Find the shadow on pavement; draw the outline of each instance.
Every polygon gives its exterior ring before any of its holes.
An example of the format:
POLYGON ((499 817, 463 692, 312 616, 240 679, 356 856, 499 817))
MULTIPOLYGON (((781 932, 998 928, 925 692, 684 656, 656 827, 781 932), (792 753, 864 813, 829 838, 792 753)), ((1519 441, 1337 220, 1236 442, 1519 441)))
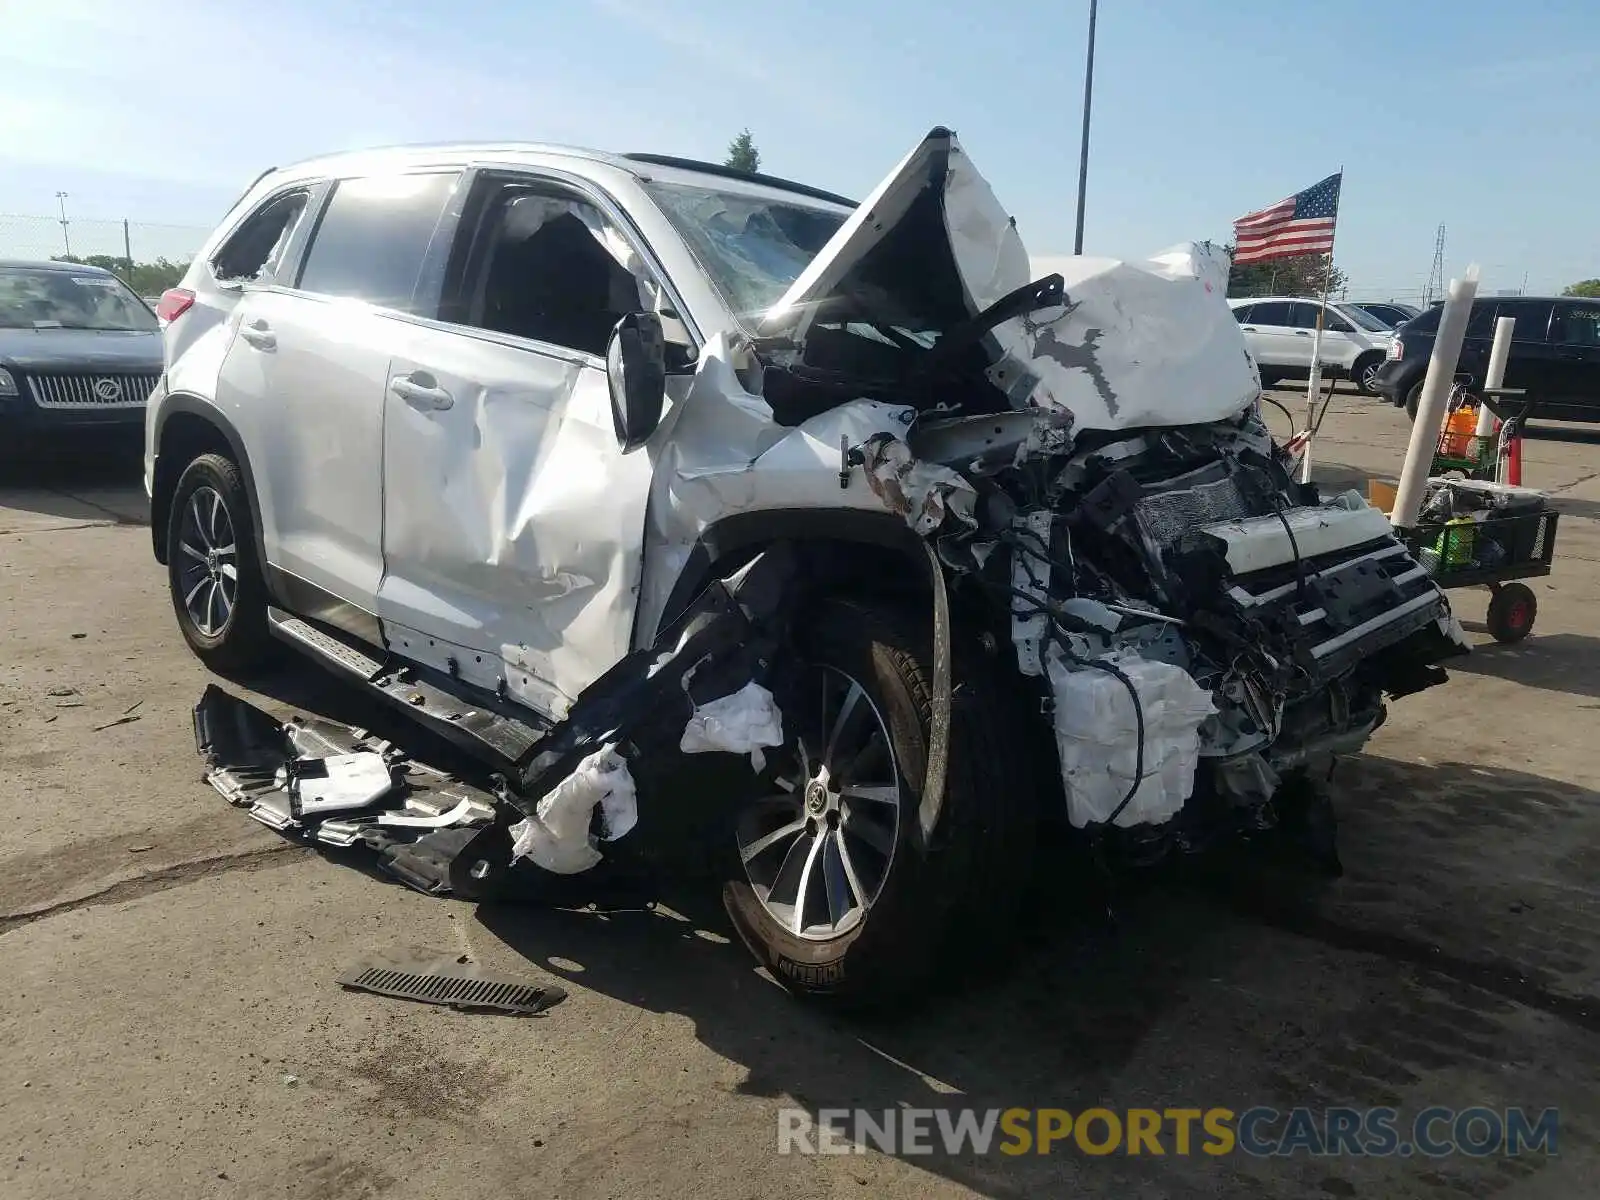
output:
MULTIPOLYGON (((1450 661, 1449 671, 1493 677, 1544 690, 1570 693, 1577 696, 1600 698, 1600 638, 1588 635, 1565 633, 1542 635, 1536 630, 1524 641, 1507 645, 1492 643, 1476 647, 1473 653, 1450 661)), ((1467 628, 1475 628, 1474 622, 1462 622, 1467 628)))
MULTIPOLYGON (((973 1107, 1226 1105, 1406 1104, 1406 1088, 1434 1072, 1497 1071, 1520 1055, 1548 1062, 1551 1045, 1528 1041, 1527 1007, 1569 1023, 1538 1037, 1589 1039, 1600 1030, 1594 998, 1576 993, 1600 967, 1600 917, 1574 922, 1561 890, 1585 887, 1596 866, 1597 795, 1536 776, 1460 763, 1427 765, 1358 757, 1333 785, 1345 830, 1347 875, 1338 881, 1311 880, 1252 848, 1170 867, 1133 883, 1108 922, 1057 858, 1040 864, 1020 955, 1011 963, 988 945, 968 947, 964 976, 947 976, 917 1010, 869 1021, 833 1016, 790 998, 755 971, 716 903, 714 879, 682 879, 660 898, 674 910, 574 911, 486 905, 477 910, 482 927, 546 972, 648 1011, 676 1013, 694 1022, 700 1042, 748 1070, 738 1091, 807 1108, 973 1107), (1549 891, 1515 878, 1538 871, 1549 891)), ((1304 1159, 1195 1161, 1178 1158, 947 1154, 936 1150, 906 1161, 989 1196, 1044 1195, 1090 1184, 1114 1194, 1317 1195, 1332 1175, 1334 1195, 1354 1195, 1343 1175, 1370 1167, 1304 1159)), ((1477 1188, 1505 1182, 1494 1162, 1455 1163, 1477 1188)), ((1413 1195, 1401 1160, 1389 1160, 1382 1170, 1401 1174, 1372 1194, 1413 1195)))
POLYGON ((120 430, 113 432, 92 431, 71 437, 0 448, 0 509, 27 512, 68 521, 104 521, 148 525, 149 507, 142 484, 142 431, 120 430))

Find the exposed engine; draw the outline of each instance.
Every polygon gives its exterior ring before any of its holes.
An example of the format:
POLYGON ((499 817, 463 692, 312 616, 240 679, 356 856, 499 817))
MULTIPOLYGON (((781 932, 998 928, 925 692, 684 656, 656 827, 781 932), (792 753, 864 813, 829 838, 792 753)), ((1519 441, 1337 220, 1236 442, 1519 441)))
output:
POLYGON ((1289 461, 1252 406, 1232 422, 1079 437, 1064 452, 1052 453, 1038 413, 989 418, 975 454, 973 419, 928 424, 912 434, 913 449, 954 467, 978 488, 971 531, 939 538, 946 565, 981 580, 1008 603, 1018 670, 1047 684, 1072 824, 1160 827, 1164 834, 1190 839, 1205 807, 1246 821, 1271 819, 1269 804, 1290 772, 1359 748, 1385 718, 1384 701, 1445 680, 1438 663, 1467 645, 1443 594, 1393 533, 1386 518, 1354 492, 1326 499, 1292 479, 1289 461))

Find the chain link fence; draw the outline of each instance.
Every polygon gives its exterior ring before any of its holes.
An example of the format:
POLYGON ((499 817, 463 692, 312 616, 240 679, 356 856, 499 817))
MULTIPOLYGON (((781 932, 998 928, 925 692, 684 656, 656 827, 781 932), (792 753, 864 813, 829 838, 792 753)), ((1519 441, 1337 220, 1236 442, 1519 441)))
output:
POLYGON ((0 213, 0 259, 43 260, 69 258, 112 270, 142 296, 153 297, 177 283, 210 232, 209 227, 126 220, 85 219, 0 213))

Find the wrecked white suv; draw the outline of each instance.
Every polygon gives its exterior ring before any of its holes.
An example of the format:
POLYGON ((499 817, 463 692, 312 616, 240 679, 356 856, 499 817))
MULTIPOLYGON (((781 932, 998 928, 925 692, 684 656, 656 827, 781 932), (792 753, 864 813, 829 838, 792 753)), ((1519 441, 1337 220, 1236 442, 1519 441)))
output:
POLYGON ((1138 860, 1201 845, 1214 833, 1306 821, 1308 769, 1360 746, 1384 718, 1384 701, 1443 680, 1437 663, 1465 646, 1444 597, 1371 506, 1299 485, 1257 413, 1259 382, 1224 296, 1227 262, 1205 245, 1137 263, 1075 258, 1067 273, 1033 281, 1019 234, 949 130, 933 129, 861 205, 806 186, 681 160, 509 144, 347 154, 269 172, 252 186, 162 304, 167 372, 148 406, 146 471, 155 540, 182 633, 201 659, 223 671, 250 666, 276 638, 299 646, 475 753, 496 781, 491 797, 397 825, 376 793, 323 788, 321 804, 267 804, 273 823, 325 841, 367 841, 414 886, 484 895, 520 857, 547 871, 582 871, 704 798, 652 785, 685 752, 748 755, 752 787, 724 797, 727 909, 756 956, 794 990, 868 1002, 900 995, 948 951, 975 960, 1009 923, 1040 822, 1058 818, 1138 860))

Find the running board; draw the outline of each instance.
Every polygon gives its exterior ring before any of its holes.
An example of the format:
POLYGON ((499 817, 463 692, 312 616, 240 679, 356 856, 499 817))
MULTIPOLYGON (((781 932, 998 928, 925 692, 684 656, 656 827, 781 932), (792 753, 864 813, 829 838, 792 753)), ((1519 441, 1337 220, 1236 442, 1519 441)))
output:
POLYGON ((384 654, 383 658, 374 657, 373 649, 351 637, 272 607, 268 609, 268 626, 272 634, 365 686, 386 702, 403 709, 413 719, 496 769, 514 776, 518 766, 544 738, 548 728, 533 712, 510 711, 512 705, 487 696, 474 696, 475 689, 436 671, 384 654))

